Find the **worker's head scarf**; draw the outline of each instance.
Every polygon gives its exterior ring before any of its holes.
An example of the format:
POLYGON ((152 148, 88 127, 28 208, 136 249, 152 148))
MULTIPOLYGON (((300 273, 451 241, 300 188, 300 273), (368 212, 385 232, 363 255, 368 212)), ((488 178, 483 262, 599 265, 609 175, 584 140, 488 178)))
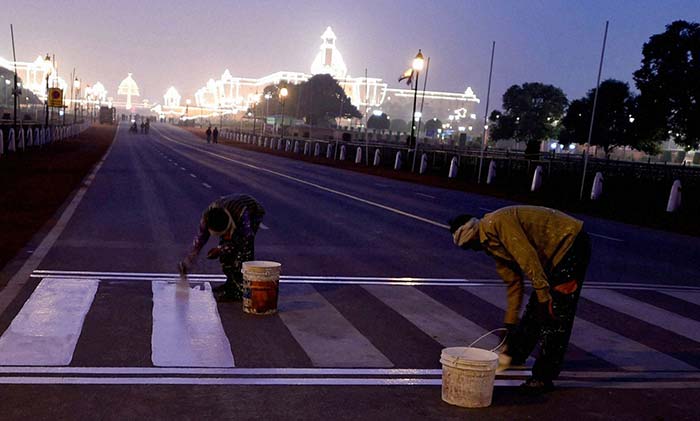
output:
POLYGON ((473 217, 458 228, 453 234, 453 240, 456 245, 461 247, 467 244, 474 239, 478 238, 479 232, 479 219, 473 217))
POLYGON ((228 217, 228 223, 224 229, 220 231, 212 230, 214 229, 209 228, 209 231, 212 236, 218 236, 220 237, 231 233, 235 228, 235 224, 232 217, 231 216, 227 209, 223 208, 219 208, 223 210, 228 217))

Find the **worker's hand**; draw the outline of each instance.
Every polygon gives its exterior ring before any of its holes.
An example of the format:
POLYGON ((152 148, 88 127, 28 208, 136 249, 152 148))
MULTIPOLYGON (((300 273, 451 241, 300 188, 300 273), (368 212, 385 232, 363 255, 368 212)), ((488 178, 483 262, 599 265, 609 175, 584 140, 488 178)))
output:
POLYGON ((209 259, 218 259, 222 252, 222 249, 218 246, 213 248, 208 252, 207 257, 209 259))
POLYGON ((188 269, 187 265, 184 261, 180 261, 177 266, 178 268, 178 272, 181 276, 183 275, 187 275, 188 271, 188 269))

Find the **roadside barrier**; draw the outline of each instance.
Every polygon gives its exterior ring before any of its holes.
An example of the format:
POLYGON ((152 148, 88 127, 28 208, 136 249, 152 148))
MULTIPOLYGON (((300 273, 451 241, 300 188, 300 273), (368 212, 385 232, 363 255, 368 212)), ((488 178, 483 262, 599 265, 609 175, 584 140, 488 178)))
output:
POLYGON ((495 181, 496 175, 496 164, 494 160, 490 160, 489 168, 486 182, 487 184, 491 184, 495 181))
POLYGON ((669 196, 666 211, 670 213, 676 212, 680 208, 681 204, 681 184, 680 180, 674 180, 669 196))
POLYGON ((355 164, 360 164, 362 161, 362 148, 358 146, 356 150, 355 160, 355 164))
POLYGON ((593 200, 598 200, 601 196, 603 192, 603 184, 604 180, 603 176, 601 172, 597 172, 594 179, 590 197, 592 201, 593 200))
POLYGON ((15 137, 15 133, 14 129, 10 129, 8 137, 8 151, 15 152, 16 150, 15 137))
POLYGON ((535 170, 533 176, 533 178, 531 186, 531 191, 534 192, 538 191, 541 187, 542 181, 542 174, 543 170, 542 166, 538 165, 535 170))
POLYGON ((428 165, 428 158, 427 154, 423 153, 421 157, 421 160, 419 170, 419 174, 423 174, 427 171, 428 165))
POLYGON ((397 151, 396 154, 394 164, 394 170, 400 170, 402 165, 402 160, 401 151, 397 151))
POLYGON ((381 161, 381 153, 380 149, 376 149, 375 151, 373 163, 374 166, 379 166, 381 161))
POLYGON ((457 157, 453 157, 451 160, 448 176, 450 178, 454 178, 457 176, 458 170, 458 162, 457 157))

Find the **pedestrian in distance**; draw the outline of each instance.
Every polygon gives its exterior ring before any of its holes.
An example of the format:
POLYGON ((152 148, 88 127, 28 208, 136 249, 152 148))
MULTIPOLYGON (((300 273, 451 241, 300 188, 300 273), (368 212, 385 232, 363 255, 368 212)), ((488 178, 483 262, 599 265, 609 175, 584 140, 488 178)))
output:
POLYGON ((217 127, 214 127, 212 134, 213 143, 218 143, 218 141, 219 131, 217 127))
POLYGON ((504 351, 499 356, 499 370, 523 364, 539 342, 540 351, 532 370, 532 375, 519 389, 526 394, 541 394, 554 389, 553 381, 559 376, 572 330, 576 309, 591 254, 590 241, 581 221, 553 209, 533 206, 510 206, 484 215, 481 219, 468 215, 460 215, 449 222, 454 244, 464 249, 485 252, 495 260, 497 272, 507 286, 507 308, 504 321, 508 332, 504 351), (521 320, 519 315, 523 300, 524 276, 530 280, 533 289, 521 320))
POLYGON ((241 271, 243 262, 254 260, 254 247, 255 237, 262 222, 265 212, 263 206, 251 196, 242 194, 225 196, 213 202, 206 208, 201 217, 198 231, 194 239, 190 250, 182 261, 177 265, 181 275, 186 275, 194 265, 200 252, 211 236, 219 236, 219 245, 210 250, 207 255, 208 259, 219 259, 226 280, 224 284, 213 289, 217 301, 240 301, 242 297, 242 287, 243 279, 241 271))
POLYGON ((206 139, 207 143, 210 143, 211 141, 212 131, 211 126, 209 126, 205 133, 206 133, 206 139))
POLYGON ((146 134, 150 133, 149 132, 150 127, 150 123, 149 119, 146 119, 144 127, 145 133, 146 134))

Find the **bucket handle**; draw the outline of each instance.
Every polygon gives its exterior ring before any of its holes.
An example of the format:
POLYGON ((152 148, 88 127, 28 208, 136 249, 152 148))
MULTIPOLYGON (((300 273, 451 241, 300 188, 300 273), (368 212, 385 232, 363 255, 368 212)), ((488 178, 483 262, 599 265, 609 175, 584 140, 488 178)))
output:
MULTIPOLYGON (((507 331, 507 329, 505 328, 496 328, 484 334, 478 338, 469 345, 469 347, 471 347, 489 335, 499 331, 507 331)), ((506 334, 498 345, 489 351, 493 352, 498 349, 505 344, 505 343, 507 339, 508 335, 506 334)))

